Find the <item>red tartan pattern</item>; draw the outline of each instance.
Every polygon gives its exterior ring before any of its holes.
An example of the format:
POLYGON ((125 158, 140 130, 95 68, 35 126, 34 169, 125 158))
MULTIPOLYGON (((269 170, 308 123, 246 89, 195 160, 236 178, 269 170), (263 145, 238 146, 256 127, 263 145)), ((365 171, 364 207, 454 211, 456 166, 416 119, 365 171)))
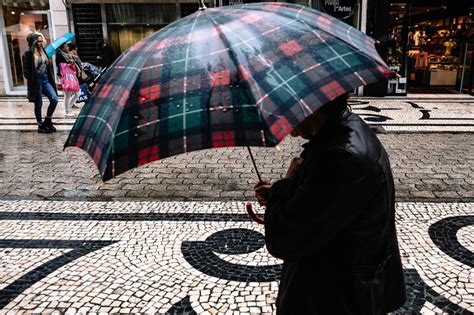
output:
POLYGON ((280 50, 282 50, 285 54, 289 56, 293 55, 298 52, 302 51, 302 49, 301 47, 296 41, 292 40, 279 46, 280 50))
POLYGON ((330 20, 322 16, 320 18, 319 16, 319 21, 325 24, 330 25, 332 24, 330 20))
POLYGON ((322 87, 321 86, 321 90, 324 94, 328 95, 327 96, 330 100, 334 99, 338 96, 346 92, 345 91, 342 87, 341 87, 339 83, 335 81, 334 81, 330 83, 322 87))
POLYGON ((374 82, 391 73, 375 49, 374 40, 344 23, 325 14, 302 6, 281 2, 277 3, 258 3, 206 9, 186 17, 164 28, 134 45, 122 55, 106 72, 77 119, 65 145, 79 147, 87 151, 97 165, 102 178, 106 180, 135 167, 176 154, 207 148, 229 146, 274 146, 287 136, 306 116, 334 98, 361 85, 374 82))
POLYGON ((247 24, 254 24, 254 23, 259 21, 263 18, 260 15, 256 14, 247 14, 249 15, 245 15, 241 20, 243 22, 247 24))
POLYGON ((293 129, 294 128, 288 121, 285 117, 281 116, 270 128, 272 132, 275 136, 278 141, 280 141, 290 133, 293 129))
POLYGON ((235 136, 233 132, 231 131, 226 131, 222 132, 216 132, 212 134, 212 139, 213 147, 217 148, 220 147, 224 147, 233 146, 236 144, 235 140, 235 136))
POLYGON ((139 151, 138 158, 139 159, 138 163, 139 165, 143 165, 153 161, 158 160, 159 156, 159 150, 158 146, 151 146, 153 147, 146 148, 139 151))
POLYGON ((213 87, 221 85, 226 85, 230 84, 230 71, 228 70, 221 70, 223 71, 215 72, 211 73, 211 84, 213 87))
POLYGON ((250 74, 243 66, 239 66, 239 68, 241 75, 244 80, 248 80, 250 78, 250 74))
POLYGON ((113 87, 112 85, 103 85, 99 93, 99 97, 104 98, 106 98, 110 93, 113 87))
POLYGON ((142 99, 140 99, 142 103, 149 102, 156 100, 160 97, 160 85, 157 84, 150 87, 145 87, 141 88, 139 93, 141 98, 142 99))

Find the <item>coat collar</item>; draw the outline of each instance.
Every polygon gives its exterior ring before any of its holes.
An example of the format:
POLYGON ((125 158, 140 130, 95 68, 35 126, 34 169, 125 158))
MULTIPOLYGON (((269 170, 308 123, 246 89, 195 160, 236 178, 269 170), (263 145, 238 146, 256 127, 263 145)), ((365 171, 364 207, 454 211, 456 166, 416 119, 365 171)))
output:
POLYGON ((311 153, 314 150, 322 146, 328 142, 332 137, 335 131, 342 121, 346 120, 351 114, 351 113, 347 108, 342 111, 334 114, 330 116, 324 125, 315 136, 314 136, 306 143, 302 145, 303 149, 301 156, 303 159, 311 153))

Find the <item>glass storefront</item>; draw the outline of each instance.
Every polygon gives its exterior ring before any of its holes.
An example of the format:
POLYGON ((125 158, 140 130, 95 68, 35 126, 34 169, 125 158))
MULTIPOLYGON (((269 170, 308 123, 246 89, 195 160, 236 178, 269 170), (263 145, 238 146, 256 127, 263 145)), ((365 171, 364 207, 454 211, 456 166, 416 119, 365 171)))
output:
POLYGON ((48 11, 49 7, 45 5, 32 6, 28 3, 19 2, 11 5, 2 5, 3 20, 0 24, 5 27, 5 32, 0 36, 4 36, 6 60, 9 67, 7 71, 9 76, 9 82, 11 82, 12 90, 24 90, 26 83, 23 74, 23 70, 21 57, 29 46, 25 38, 32 32, 41 33, 48 44, 52 36, 50 19, 48 11))
POLYGON ((154 4, 156 3, 141 4, 120 3, 116 4, 106 4, 105 8, 107 19, 107 26, 109 42, 117 53, 121 53, 137 42, 160 29, 168 24, 177 20, 178 12, 176 4, 172 3, 154 4))
POLYGON ((411 2, 390 2, 390 27, 388 31, 387 52, 387 63, 392 70, 398 73, 398 77, 388 81, 387 95, 397 95, 409 93, 460 93, 460 80, 466 76, 466 68, 469 64, 467 50, 463 49, 469 40, 469 34, 474 28, 472 16, 474 8, 468 8, 461 12, 447 6, 421 6, 411 2))

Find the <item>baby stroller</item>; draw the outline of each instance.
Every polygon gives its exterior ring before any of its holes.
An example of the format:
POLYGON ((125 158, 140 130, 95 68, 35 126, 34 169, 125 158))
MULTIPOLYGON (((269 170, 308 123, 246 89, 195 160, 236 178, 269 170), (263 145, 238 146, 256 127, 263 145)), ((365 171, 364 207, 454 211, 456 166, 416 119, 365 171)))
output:
POLYGON ((106 68, 100 68, 87 62, 81 62, 82 74, 81 76, 82 80, 80 87, 80 95, 76 103, 86 102, 89 98, 89 97, 97 83, 100 79, 103 74, 106 70, 106 68))
POLYGON ((89 83, 88 84, 88 91, 91 92, 92 92, 96 85, 99 81, 102 76, 105 72, 107 68, 108 67, 104 67, 100 69, 97 67, 93 66, 98 69, 96 70, 98 71, 91 72, 91 73, 93 76, 89 83))

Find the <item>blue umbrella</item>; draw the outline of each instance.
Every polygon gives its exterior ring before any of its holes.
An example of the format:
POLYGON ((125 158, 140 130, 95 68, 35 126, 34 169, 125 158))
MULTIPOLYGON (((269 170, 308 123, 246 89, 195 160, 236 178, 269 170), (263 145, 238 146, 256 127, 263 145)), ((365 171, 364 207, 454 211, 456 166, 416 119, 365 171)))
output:
POLYGON ((65 33, 52 42, 51 43, 51 44, 47 46, 45 50, 48 57, 49 58, 51 58, 55 53, 58 48, 65 43, 66 43, 72 40, 75 36, 75 34, 73 33, 65 33))

